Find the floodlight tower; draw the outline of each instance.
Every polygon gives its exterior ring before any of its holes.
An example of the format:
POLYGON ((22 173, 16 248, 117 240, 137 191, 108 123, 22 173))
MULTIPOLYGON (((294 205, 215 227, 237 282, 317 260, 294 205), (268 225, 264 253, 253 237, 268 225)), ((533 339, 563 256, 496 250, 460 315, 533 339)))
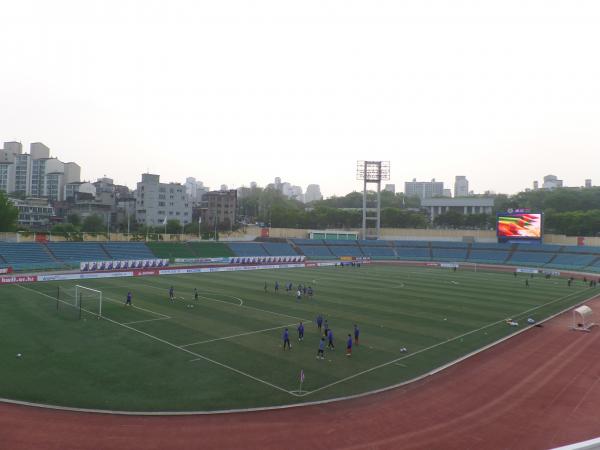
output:
POLYGON ((381 200, 380 196, 381 188, 381 182, 389 180, 390 176, 390 165, 389 161, 357 161, 357 179, 362 180, 364 184, 363 195, 362 222, 362 239, 380 239, 380 228, 381 200), (367 207, 367 188, 368 184, 377 184, 376 199, 376 203, 375 207, 367 207), (375 234, 370 233, 367 226, 369 222, 375 222, 375 234))

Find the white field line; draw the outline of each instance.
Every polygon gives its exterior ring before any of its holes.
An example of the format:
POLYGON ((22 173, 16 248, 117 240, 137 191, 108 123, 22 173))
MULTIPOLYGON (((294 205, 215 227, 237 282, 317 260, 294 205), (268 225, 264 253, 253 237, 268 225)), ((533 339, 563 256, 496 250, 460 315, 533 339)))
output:
POLYGON ((141 320, 123 323, 123 325, 129 325, 142 323, 158 321, 167 320, 172 318, 170 317, 160 317, 162 318, 151 319, 141 320))
MULTIPOLYGON (((171 318, 170 316, 154 311, 144 308, 138 306, 132 305, 133 308, 136 309, 155 315, 160 316, 166 319, 171 318)), ((124 304, 124 302, 117 300, 111 298, 103 295, 102 299, 117 304, 124 304)), ((113 288, 112 284, 110 287, 113 288)))
MULTIPOLYGON (((201 298, 217 302, 226 303, 224 304, 229 304, 233 305, 233 303, 204 296, 199 294, 198 297, 201 298)), ((243 300, 240 298, 232 296, 230 296, 230 297, 239 301, 239 304, 236 306, 243 306, 243 300)), ((221 295, 227 295, 225 294, 218 294, 221 295)))
MULTIPOLYGON (((505 321, 507 319, 502 319, 497 321, 445 340, 409 354, 378 365, 336 381, 307 392, 303 396, 315 393, 333 386, 342 383, 386 366, 397 363, 421 353, 425 352, 469 335, 497 325, 505 321)), ((556 299, 549 302, 529 309, 513 315, 515 317, 523 315, 535 310, 566 299, 581 292, 575 292, 556 299)))
MULTIPOLYGON (((114 324, 138 333, 174 348, 189 354, 197 358, 202 359, 246 377, 273 388, 291 395, 299 396, 286 389, 261 379, 235 368, 184 348, 158 337, 134 328, 130 326, 111 319, 102 315, 102 319, 114 324)), ((55 300, 55 298, 49 295, 31 288, 19 284, 16 285, 24 289, 55 300)))
MULTIPOLYGON (((136 309, 155 315, 159 316, 165 319, 167 319, 171 318, 170 316, 157 312, 144 308, 133 305, 131 306, 135 309, 136 309)), ((103 296, 103 300, 106 300, 116 304, 124 304, 124 302, 119 301, 106 296, 103 296)))
MULTIPOLYGON (((234 338, 244 336, 261 333, 266 331, 270 331, 283 328, 295 326, 297 323, 292 323, 294 324, 282 325, 255 331, 246 332, 234 335, 217 338, 202 341, 194 342, 189 344, 181 345, 182 348, 197 345, 213 342, 221 340, 225 340, 234 338)), ((305 323, 310 323, 309 321, 305 323)))
MULTIPOLYGON (((255 310, 267 313, 284 317, 288 317, 302 321, 307 321, 307 319, 302 318, 282 313, 275 312, 255 307, 250 306, 243 304, 243 300, 237 297, 226 294, 218 294, 233 298, 241 302, 239 305, 236 305, 231 302, 216 299, 209 297, 199 295, 199 297, 212 301, 226 304, 255 310)), ((147 287, 162 291, 163 289, 159 287, 145 283, 140 283, 147 287)))

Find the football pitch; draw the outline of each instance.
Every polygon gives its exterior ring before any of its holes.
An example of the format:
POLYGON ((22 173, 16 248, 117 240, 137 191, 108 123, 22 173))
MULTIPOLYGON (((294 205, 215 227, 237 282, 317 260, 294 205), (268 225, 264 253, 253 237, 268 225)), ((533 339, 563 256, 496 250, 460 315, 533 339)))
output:
POLYGON ((256 408, 326 400, 368 392, 406 382, 525 328, 529 317, 538 321, 599 293, 578 280, 569 288, 565 279, 496 272, 371 264, 359 268, 322 267, 128 278, 113 278, 0 286, 0 350, 2 371, 1 398, 62 406, 123 411, 209 411, 256 408), (325 349, 325 360, 316 358, 320 337, 314 320, 321 313, 334 332, 335 351, 325 349), (84 290, 81 309, 75 306, 75 284, 102 291, 102 321, 95 318, 100 304, 92 291, 84 290), (360 345, 353 348, 352 357, 345 357, 346 339, 356 323, 360 329, 360 345), (297 300, 294 292, 298 284, 313 286, 314 297, 297 300), (292 350, 282 351, 282 332, 289 328, 292 350), (296 328, 301 320, 306 326, 304 341, 298 341, 296 328), (133 293, 133 307, 123 305, 128 291, 133 293), (169 302, 169 287, 174 286, 175 302, 169 302), (295 288, 291 294, 284 291, 288 280, 295 288), (281 285, 278 293, 273 292, 276 280, 281 285), (520 325, 508 326, 507 317, 520 325), (194 299, 194 287, 199 291, 198 301, 194 299), (305 376, 302 386, 299 377, 302 370, 305 376))

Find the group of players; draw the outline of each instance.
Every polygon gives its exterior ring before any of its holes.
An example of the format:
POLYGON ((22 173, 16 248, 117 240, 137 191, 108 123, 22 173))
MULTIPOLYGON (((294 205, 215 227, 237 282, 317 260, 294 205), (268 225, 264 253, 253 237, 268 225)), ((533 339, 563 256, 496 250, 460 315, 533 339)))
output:
MULTIPOLYGON (((325 343, 327 339, 327 350, 335 351, 334 336, 327 319, 324 319, 323 315, 319 314, 315 321, 320 338, 316 358, 323 360, 325 359, 325 343)), ((357 324, 354 324, 353 334, 354 338, 350 332, 347 336, 346 347, 346 357, 352 356, 352 348, 359 345, 360 330, 357 324)), ((297 300, 303 296, 307 296, 312 299, 314 292, 311 286, 299 284, 296 291, 297 300)), ((291 350, 291 345, 288 328, 285 328, 282 338, 283 340, 283 350, 291 350)), ((301 320, 297 328, 299 342, 303 342, 305 329, 304 323, 301 320)), ((174 286, 169 287, 169 301, 174 304, 175 298, 174 286)), ((132 294, 130 290, 126 297, 125 306, 132 306, 132 294)), ((292 282, 288 282, 285 287, 288 293, 293 290, 292 282)), ((194 299, 198 301, 199 295, 197 288, 194 288, 194 299)), ((279 291, 279 284, 276 280, 275 285, 275 292, 279 291)), ((267 281, 263 287, 267 292, 267 281)))
MULTIPOLYGON (((299 301, 304 297, 309 297, 307 298, 312 299, 314 294, 314 290, 311 285, 307 286, 300 283, 296 289, 296 300, 299 301)), ((288 295, 295 290, 291 281, 288 281, 285 285, 285 290, 288 295)), ((280 285, 278 281, 275 281, 274 286, 274 293, 279 293, 280 285)), ((264 283, 264 292, 267 293, 268 291, 268 284, 266 280, 264 283)))
MULTIPOLYGON (((326 339, 327 341, 327 349, 333 351, 335 350, 334 338, 333 332, 329 325, 328 320, 323 318, 323 316, 319 313, 315 321, 320 338, 316 358, 317 359, 325 360, 325 353, 326 339)), ((359 345, 360 330, 357 324, 354 324, 353 337, 350 333, 347 335, 346 346, 346 356, 348 357, 352 356, 352 348, 359 345)), ((282 336, 283 344, 283 350, 291 350, 291 346, 289 332, 288 328, 285 328, 282 336)), ((297 328, 299 342, 303 342, 305 328, 303 323, 301 320, 297 328)))

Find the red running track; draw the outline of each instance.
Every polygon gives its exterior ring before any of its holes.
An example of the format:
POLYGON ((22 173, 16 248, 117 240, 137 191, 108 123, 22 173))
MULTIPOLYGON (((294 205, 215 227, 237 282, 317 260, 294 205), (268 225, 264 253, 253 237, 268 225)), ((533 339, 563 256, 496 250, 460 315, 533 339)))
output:
MULTIPOLYGON (((566 313, 540 326, 536 327, 426 379, 398 389, 357 399, 321 405, 261 412, 200 416, 142 417, 68 412, 0 403, 0 449, 79 449, 218 449, 222 448, 265 449, 445 449, 545 449, 600 436, 600 327, 589 333, 569 331, 570 314, 566 313)), ((589 303, 593 307, 600 307, 599 300, 589 303)))

